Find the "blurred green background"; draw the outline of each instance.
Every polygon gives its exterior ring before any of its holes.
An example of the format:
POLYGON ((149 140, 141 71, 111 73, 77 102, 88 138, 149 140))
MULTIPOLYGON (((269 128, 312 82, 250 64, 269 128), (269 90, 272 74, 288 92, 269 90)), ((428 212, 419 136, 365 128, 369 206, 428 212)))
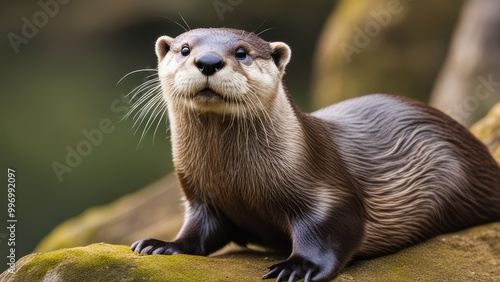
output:
MULTIPOLYGON (((3 170, 0 212, 0 252, 3 262, 7 255, 6 228, 7 206, 7 168, 15 168, 17 177, 16 206, 16 249, 18 258, 32 251, 41 238, 60 222, 78 214, 88 207, 107 203, 120 196, 136 190, 152 182, 172 170, 170 146, 164 124, 160 128, 153 141, 153 130, 149 131, 139 146, 140 133, 133 135, 131 119, 119 122, 124 112, 111 108, 127 106, 120 99, 121 95, 128 92, 145 80, 146 73, 132 75, 117 86, 118 80, 130 71, 143 68, 155 68, 154 41, 161 35, 176 36, 184 31, 167 17, 182 23, 179 12, 191 27, 234 27, 248 30, 274 28, 262 34, 266 40, 285 41, 293 48, 293 58, 286 75, 289 88, 304 109, 308 110, 307 104, 312 54, 323 25, 336 1, 311 1, 307 3, 286 1, 243 1, 222 14, 222 21, 214 6, 214 1, 69 1, 65 4, 47 0, 43 3, 58 3, 58 9, 27 43, 19 44, 17 54, 7 35, 12 32, 22 37, 23 17, 33 23, 33 16, 43 10, 38 1, 2 1, 0 12, 2 40, 0 44, 1 84, 0 122, 2 133, 0 152, 3 170), (91 151, 72 172, 64 173, 60 183, 52 166, 53 162, 66 163, 67 145, 76 151, 78 144, 87 139, 81 132, 96 129, 104 118, 113 121, 114 131, 103 135, 102 142, 92 146, 91 151)), ((39 17, 37 23, 44 23, 44 17, 39 17)), ((8 267, 2 263, 0 271, 8 267)))

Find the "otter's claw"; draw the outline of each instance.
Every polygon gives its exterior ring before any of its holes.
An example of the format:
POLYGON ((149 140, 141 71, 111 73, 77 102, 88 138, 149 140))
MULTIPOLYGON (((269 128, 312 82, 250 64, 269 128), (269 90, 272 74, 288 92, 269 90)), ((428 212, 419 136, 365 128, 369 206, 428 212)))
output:
POLYGON ((276 264, 269 267, 269 272, 262 277, 262 279, 276 278, 275 282, 283 281, 294 282, 299 280, 303 278, 303 282, 310 282, 313 274, 318 268, 316 265, 309 261, 298 256, 292 256, 287 260, 276 264))
POLYGON ((159 254, 163 254, 168 255, 181 253, 182 251, 176 243, 172 242, 165 242, 160 240, 154 239, 143 239, 145 240, 140 240, 132 244, 131 249, 135 252, 145 255, 159 254))

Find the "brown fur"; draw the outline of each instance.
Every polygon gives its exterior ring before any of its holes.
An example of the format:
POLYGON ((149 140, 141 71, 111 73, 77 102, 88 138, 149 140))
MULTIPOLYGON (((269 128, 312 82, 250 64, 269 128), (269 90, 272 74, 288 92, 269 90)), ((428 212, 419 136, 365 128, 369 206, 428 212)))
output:
POLYGON ((163 37, 158 41, 159 73, 170 117, 175 169, 186 198, 186 214, 184 226, 174 242, 167 242, 151 239, 138 241, 132 247, 136 252, 169 254, 180 253, 208 255, 232 241, 241 245, 256 244, 275 250, 292 252, 288 260, 271 267, 264 278, 322 280, 334 277, 351 258, 386 254, 441 233, 500 219, 500 169, 485 147, 464 128, 442 113, 423 104, 407 99, 377 94, 349 100, 309 114, 302 113, 291 100, 282 81, 284 70, 290 56, 290 49, 283 43, 268 43, 251 33, 225 29, 202 29, 188 32, 176 38, 163 37), (207 54, 223 60, 223 68, 205 76, 196 69, 195 62, 207 54), (248 51, 249 58, 238 62, 233 55, 240 47, 248 51), (190 47, 189 56, 180 55, 180 48, 190 47))

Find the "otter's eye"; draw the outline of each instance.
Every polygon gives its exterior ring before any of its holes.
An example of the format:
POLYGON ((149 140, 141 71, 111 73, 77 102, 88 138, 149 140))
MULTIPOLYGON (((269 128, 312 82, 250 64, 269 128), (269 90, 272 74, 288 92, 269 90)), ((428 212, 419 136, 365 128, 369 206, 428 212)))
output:
POLYGON ((247 52, 244 49, 240 48, 236 50, 235 56, 237 60, 245 60, 247 56, 247 52))
POLYGON ((188 56, 190 54, 190 50, 189 46, 186 45, 182 47, 181 51, 181 55, 184 56, 188 56))

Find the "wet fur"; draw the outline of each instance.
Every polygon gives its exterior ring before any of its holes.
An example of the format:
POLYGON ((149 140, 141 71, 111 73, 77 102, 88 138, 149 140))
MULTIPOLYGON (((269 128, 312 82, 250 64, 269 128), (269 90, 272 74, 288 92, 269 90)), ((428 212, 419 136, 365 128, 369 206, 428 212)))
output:
POLYGON ((327 107, 311 114, 302 113, 291 100, 281 80, 289 57, 289 50, 279 43, 269 44, 252 34, 234 30, 192 30, 186 34, 194 36, 196 44, 217 45, 224 57, 231 56, 233 38, 244 38, 255 51, 252 64, 248 67, 229 62, 227 74, 242 75, 247 81, 236 80, 227 93, 233 105, 219 104, 215 107, 196 106, 184 100, 187 88, 176 85, 177 68, 188 69, 188 74, 196 76, 196 69, 168 52, 175 52, 176 42, 184 40, 167 38, 159 42, 159 70, 171 125, 175 169, 186 198, 185 222, 175 241, 167 242, 151 239, 138 241, 132 247, 136 252, 169 254, 180 253, 207 255, 216 251, 231 241, 241 245, 256 244, 275 250, 291 253, 289 260, 271 267, 265 278, 319 280, 332 278, 354 257, 369 257, 390 253, 438 234, 500 219, 500 169, 485 147, 463 127, 437 110, 412 100, 381 94, 360 97, 327 107), (275 87, 262 87, 253 77, 261 77, 275 87), (252 89, 246 97, 237 94, 245 89, 252 89))

